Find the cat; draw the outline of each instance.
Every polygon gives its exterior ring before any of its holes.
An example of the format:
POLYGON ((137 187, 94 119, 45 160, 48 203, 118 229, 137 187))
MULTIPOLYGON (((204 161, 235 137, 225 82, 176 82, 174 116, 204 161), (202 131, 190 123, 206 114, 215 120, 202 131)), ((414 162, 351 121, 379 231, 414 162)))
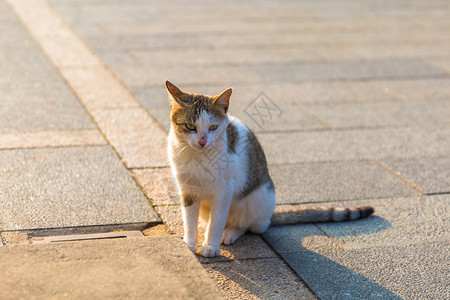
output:
POLYGON ((199 218, 208 224, 200 254, 205 257, 212 257, 220 255, 220 244, 231 245, 246 232, 263 233, 271 225, 282 225, 315 222, 354 220, 370 216, 374 211, 373 207, 345 208, 299 208, 295 206, 275 210, 275 186, 269 174, 266 158, 263 150, 254 133, 238 119, 228 115, 229 101, 233 89, 229 88, 217 96, 198 95, 184 92, 167 80, 166 87, 172 107, 170 115, 171 126, 168 138, 168 155, 172 171, 180 193, 184 228, 184 240, 190 249, 195 253, 197 249, 197 225, 199 218))

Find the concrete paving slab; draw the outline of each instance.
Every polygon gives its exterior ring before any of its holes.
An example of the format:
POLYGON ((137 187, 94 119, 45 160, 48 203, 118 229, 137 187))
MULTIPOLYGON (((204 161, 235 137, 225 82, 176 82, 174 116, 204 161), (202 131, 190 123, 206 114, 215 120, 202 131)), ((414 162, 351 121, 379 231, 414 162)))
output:
POLYGON ((270 164, 276 164, 325 161, 353 160, 377 158, 378 159, 397 157, 409 158, 416 157, 448 155, 448 138, 450 129, 442 128, 435 130, 424 128, 388 128, 384 129, 331 131, 305 132, 291 132, 284 138, 280 138, 280 134, 259 134, 258 138, 262 145, 270 164))
POLYGON ((222 293, 227 299, 317 299, 302 281, 280 258, 276 258, 239 261, 229 262, 220 262, 209 264, 203 264, 203 266, 214 280, 222 293))
MULTIPOLYGON (((84 104, 108 139, 115 148, 128 167, 135 167, 166 166, 165 153, 158 151, 166 141, 166 136, 164 132, 147 112, 139 108, 131 108, 122 113, 122 110, 105 110, 105 97, 89 98, 90 94, 82 89, 83 83, 89 81, 77 72, 68 74, 72 67, 80 68, 85 71, 91 68, 95 69, 94 75, 105 81, 102 86, 119 86, 115 91, 123 91, 123 84, 113 75, 108 70, 77 35, 63 21, 45 0, 34 3, 40 9, 30 10, 26 2, 20 1, 9 2, 37 40, 42 48, 71 86, 76 93, 80 89, 80 100, 84 104), (98 112, 93 108, 98 108, 99 104, 103 110, 98 112), (60 55, 66 50, 70 55, 60 55), (94 107, 89 106, 94 101, 94 107), (54 32, 54 28, 59 29, 54 32)), ((115 95, 107 94, 114 98, 120 96, 120 101, 127 102, 119 107, 131 107, 137 102, 127 91, 115 95)), ((92 89, 92 83, 86 86, 92 89)))
POLYGON ((315 247, 322 247, 326 244, 328 248, 337 248, 337 245, 323 232, 315 224, 302 224, 300 225, 278 226, 271 226, 266 232, 262 234, 263 238, 281 255, 292 253, 297 253, 302 251, 306 251, 306 248, 315 251, 315 247))
POLYGON ((19 49, 20 50, 29 46, 30 42, 29 36, 27 34, 20 25, 20 23, 16 20, 14 15, 10 11, 5 15, 3 12, 0 16, 0 24, 4 30, 0 34, 0 45, 4 50, 19 49))
POLYGON ((383 163, 407 180, 428 194, 450 193, 450 160, 448 156, 443 156, 441 157, 424 157, 405 159, 384 159, 383 163))
POLYGON ((191 49, 181 48, 177 49, 145 50, 131 50, 130 54, 137 59, 138 62, 144 66, 150 67, 161 66, 205 66, 212 65, 216 66, 227 65, 235 65, 243 63, 270 63, 275 62, 277 63, 295 61, 310 61, 318 60, 318 57, 311 52, 308 52, 299 47, 295 48, 246 48, 224 49, 220 48, 216 49, 191 49))
POLYGON ((153 205, 180 205, 180 197, 170 168, 155 168, 153 169, 135 169, 131 170, 132 175, 140 185, 143 191, 149 198, 153 205))
POLYGON ((120 109, 100 110, 95 112, 95 118, 97 123, 105 134, 107 138, 115 148, 128 168, 168 167, 168 163, 166 151, 167 135, 145 109, 141 108, 131 109, 126 110, 120 109))
POLYGON ((94 129, 94 130, 61 131, 27 132, 23 133, 19 132, 0 133, 0 149, 34 148, 55 147, 72 146, 95 145, 104 145, 108 144, 98 130, 94 129))
MULTIPOLYGON (((428 196, 370 201, 376 211, 375 216, 359 221, 335 223, 327 223, 315 225, 309 224, 293 226, 272 227, 264 234, 264 238, 280 253, 321 299, 330 299, 338 295, 344 299, 358 297, 382 297, 391 299, 415 299, 413 291, 422 295, 433 295, 437 298, 445 292, 446 280, 442 275, 447 267, 442 262, 448 261, 448 242, 449 238, 448 223, 449 197, 446 195, 432 197, 428 196)), ((361 201, 335 202, 326 205, 344 207, 366 205, 368 200, 361 201)))
POLYGON ((372 200, 354 201, 343 203, 339 203, 333 202, 326 205, 342 207, 345 206, 355 206, 366 205, 370 202, 375 208, 375 216, 361 221, 331 224, 331 223, 318 224, 319 228, 330 237, 342 248, 347 249, 363 249, 373 247, 385 247, 397 245, 421 244, 429 242, 438 242, 449 240, 450 236, 450 231, 448 227, 449 222, 450 198, 448 195, 438 195, 434 196, 420 196, 414 197, 385 199, 373 201, 372 200))
POLYGON ((129 90, 122 84, 118 82, 117 78, 110 71, 103 68, 64 68, 63 71, 65 77, 88 110, 92 112, 97 110, 112 109, 120 109, 139 108, 140 106, 138 102, 131 94, 129 90))
POLYGON ((180 205, 165 205, 161 206, 155 206, 154 208, 163 222, 168 228, 172 234, 175 234, 183 237, 184 233, 182 217, 181 209, 180 205))
MULTIPOLYGON (((312 251, 319 251, 324 247, 332 249, 362 249, 380 247, 389 247, 397 245, 405 245, 422 244, 432 242, 441 242, 449 239, 449 229, 447 225, 449 221, 450 198, 446 195, 437 196, 422 196, 403 198, 375 199, 343 202, 339 201, 329 202, 322 205, 329 207, 353 207, 371 205, 375 208, 375 215, 362 220, 348 222, 322 223, 314 225, 306 224, 291 226, 281 226, 271 227, 263 236, 269 243, 273 247, 281 254, 305 251, 305 247, 312 251)), ((303 207, 310 207, 314 204, 304 204, 303 207)))
POLYGON ((182 299, 222 299, 220 293, 214 283, 181 239, 176 237, 166 236, 162 237, 154 237, 71 242, 31 245, 18 245, 1 248, 0 264, 5 276, 0 283, 0 298, 29 298, 37 295, 41 298, 63 298, 76 299, 92 297, 114 299, 135 298, 182 299))
POLYGON ((126 50, 132 49, 135 50, 144 49, 148 50, 155 49, 177 49, 181 48, 198 49, 211 49, 210 45, 204 42, 195 34, 178 34, 152 35, 147 34, 127 36, 105 36, 103 32, 89 31, 89 28, 93 27, 92 23, 80 24, 76 21, 70 24, 88 43, 96 52, 101 53, 102 59, 109 63, 111 61, 107 59, 107 53, 113 50, 120 50, 122 54, 126 50))
POLYGON ((120 77, 127 86, 132 87, 140 87, 145 86, 158 87, 168 79, 180 85, 184 85, 217 84, 221 83, 227 86, 231 86, 235 83, 248 83, 257 82, 261 80, 259 76, 242 66, 194 66, 187 67, 185 66, 173 66, 169 67, 161 67, 149 73, 145 68, 141 68, 137 69, 128 67, 114 68, 114 72, 120 77))
POLYGON ((402 81, 393 80, 376 82, 374 84, 379 86, 388 94, 394 95, 405 101, 433 101, 440 100, 447 101, 450 97, 450 78, 429 78, 431 79, 409 80, 400 80, 402 81))
POLYGON ((428 64, 439 69, 444 71, 448 74, 450 74, 450 60, 447 56, 447 58, 434 58, 436 59, 431 58, 427 59, 426 62, 428 64))
POLYGON ((269 82, 289 81, 293 82, 339 80, 362 79, 391 78, 418 77, 445 75, 443 71, 425 64, 417 60, 374 60, 370 61, 333 62, 305 63, 273 64, 244 64, 248 69, 261 77, 264 81, 269 82))
POLYGON ((333 299, 337 297, 341 299, 369 298, 396 299, 412 299, 423 298, 440 299, 449 297, 448 287, 448 256, 449 242, 433 243, 388 247, 381 247, 344 251, 334 251, 322 249, 322 251, 306 251, 283 255, 286 260, 321 299, 333 299))
POLYGON ((417 191, 410 187, 390 173, 371 161, 364 161, 350 162, 341 161, 339 162, 330 162, 278 165, 271 165, 269 169, 276 188, 278 204, 290 204, 314 202, 341 201, 357 199, 382 198, 399 196, 416 195, 417 191))
MULTIPOLYGON (((91 129, 96 127, 75 97, 56 71, 27 33, 22 29, 29 42, 26 47, 2 51, 0 58, 0 66, 8 75, 0 79, 2 90, 0 109, 0 131, 4 132, 61 130, 80 129, 91 129), (44 80, 52 84, 43 84, 44 80)), ((20 24, 16 24, 15 28, 20 28, 20 24)))
POLYGON ((5 230, 16 230, 107 225, 122 225, 125 229, 128 223, 152 224, 160 222, 159 218, 116 155, 107 145, 100 147, 72 147, 44 149, 5 150, 0 152, 0 168, 2 172, 0 184, 0 205, 1 209, 0 218, 0 229, 5 230))
MULTIPOLYGON (((8 99, 2 100, 2 104, 0 104, 0 132, 22 132, 72 130, 76 130, 95 129, 96 127, 90 118, 72 95, 64 92, 65 98, 51 98, 35 97, 31 96, 23 101, 18 100, 12 101, 8 99)), ((29 90, 28 93, 31 94, 33 90, 29 90)), ((9 94, 8 98, 15 96, 9 94)))
POLYGON ((29 35, 29 43, 26 47, 7 49, 3 50, 0 56, 0 66, 8 76, 2 76, 1 82, 13 82, 19 79, 19 82, 28 81, 37 81, 46 75, 47 80, 54 80, 62 82, 57 73, 48 61, 48 60, 40 50, 36 44, 32 41, 29 35))
POLYGON ((319 104, 305 105, 306 109, 321 120, 335 128, 351 128, 394 127, 406 126, 413 127, 425 127, 440 128, 450 124, 450 103, 446 100, 438 101, 430 100, 417 102, 410 101, 400 102, 355 103, 323 104, 319 104))

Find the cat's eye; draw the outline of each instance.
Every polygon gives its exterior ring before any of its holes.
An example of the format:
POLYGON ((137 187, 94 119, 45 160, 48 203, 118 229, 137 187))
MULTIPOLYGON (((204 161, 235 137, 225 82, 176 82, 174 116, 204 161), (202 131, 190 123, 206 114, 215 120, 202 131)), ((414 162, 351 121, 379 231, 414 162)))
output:
POLYGON ((190 123, 186 123, 185 126, 187 129, 192 131, 195 130, 195 125, 194 125, 190 123))
POLYGON ((213 131, 217 129, 218 127, 218 125, 211 125, 209 128, 209 130, 213 131))

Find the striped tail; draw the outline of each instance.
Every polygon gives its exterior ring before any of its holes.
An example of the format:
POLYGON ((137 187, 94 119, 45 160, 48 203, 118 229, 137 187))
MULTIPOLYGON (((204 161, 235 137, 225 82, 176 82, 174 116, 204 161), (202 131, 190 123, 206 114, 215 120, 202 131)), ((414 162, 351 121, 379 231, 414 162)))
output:
POLYGON ((374 213, 374 207, 368 206, 351 208, 319 207, 309 207, 303 208, 298 206, 288 205, 279 207, 276 207, 271 220, 271 225, 286 225, 307 223, 320 222, 334 222, 354 220, 360 219, 368 217, 374 213))

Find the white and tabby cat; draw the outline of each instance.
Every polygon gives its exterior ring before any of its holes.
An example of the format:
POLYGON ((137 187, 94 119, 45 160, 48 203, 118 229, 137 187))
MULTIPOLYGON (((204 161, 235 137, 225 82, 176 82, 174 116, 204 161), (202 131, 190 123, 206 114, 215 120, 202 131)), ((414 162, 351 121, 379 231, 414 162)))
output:
POLYGON ((275 206, 275 187, 269 175, 266 159, 262 148, 255 136, 239 119, 227 115, 232 90, 228 89, 218 96, 208 96, 185 93, 167 80, 166 86, 172 106, 171 115, 171 127, 168 139, 168 150, 171 167, 181 195, 184 227, 184 240, 193 252, 197 250, 197 224, 199 218, 208 224, 201 255, 205 257, 213 257, 220 254, 220 244, 230 245, 248 230, 257 233, 263 233, 270 225, 293 224, 313 222, 354 220, 366 217, 373 213, 373 207, 347 208, 313 208, 305 209, 294 207, 274 212, 275 206))

